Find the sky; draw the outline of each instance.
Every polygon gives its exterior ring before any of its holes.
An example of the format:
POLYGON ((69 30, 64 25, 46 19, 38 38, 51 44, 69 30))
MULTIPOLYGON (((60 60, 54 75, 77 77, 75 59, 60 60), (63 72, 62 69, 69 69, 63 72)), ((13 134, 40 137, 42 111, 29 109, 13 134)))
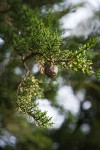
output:
POLYGON ((71 3, 69 4, 72 5, 72 6, 77 4, 81 2, 85 2, 85 3, 84 7, 82 7, 78 8, 75 12, 72 12, 64 16, 60 21, 62 25, 62 28, 67 29, 64 31, 66 31, 63 36, 68 36, 72 34, 79 35, 79 36, 83 34, 86 35, 88 35, 94 27, 94 25, 97 29, 99 25, 100 28, 100 21, 99 21, 96 19, 95 18, 92 22, 92 18, 94 14, 94 11, 100 11, 100 0, 65 0, 65 4, 71 3))

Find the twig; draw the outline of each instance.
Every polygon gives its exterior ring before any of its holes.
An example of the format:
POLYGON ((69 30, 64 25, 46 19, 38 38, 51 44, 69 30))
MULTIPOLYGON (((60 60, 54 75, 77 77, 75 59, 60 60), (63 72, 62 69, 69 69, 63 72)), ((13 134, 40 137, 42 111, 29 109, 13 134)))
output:
POLYGON ((81 51, 71 57, 71 58, 69 57, 66 59, 59 60, 61 59, 57 60, 48 60, 46 61, 53 62, 59 62, 57 63, 62 62, 67 62, 73 60, 73 58, 80 54, 83 50, 81 50, 81 51))

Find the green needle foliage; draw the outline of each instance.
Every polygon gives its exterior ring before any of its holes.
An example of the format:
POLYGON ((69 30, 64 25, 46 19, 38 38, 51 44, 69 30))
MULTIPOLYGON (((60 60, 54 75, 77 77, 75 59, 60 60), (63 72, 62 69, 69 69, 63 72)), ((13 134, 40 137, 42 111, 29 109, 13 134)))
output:
POLYGON ((43 94, 43 92, 41 88, 39 87, 39 83, 37 82, 40 82, 36 79, 35 78, 35 77, 31 75, 26 77, 25 77, 21 83, 20 84, 18 88, 17 96, 17 100, 18 110, 19 108, 20 112, 26 114, 24 115, 28 115, 34 118, 34 122, 35 121, 37 126, 44 127, 48 124, 48 125, 52 125, 51 118, 50 118, 46 116, 46 112, 42 112, 39 110, 35 101, 38 98, 42 98, 43 94))
POLYGON ((95 45, 96 41, 95 38, 89 40, 86 44, 82 46, 77 50, 73 51, 69 50, 64 50, 61 48, 62 40, 56 30, 55 33, 52 28, 52 25, 48 27, 45 23, 40 15, 38 10, 33 10, 25 5, 21 8, 21 16, 19 16, 19 14, 15 17, 13 13, 11 13, 9 17, 13 19, 9 21, 11 22, 4 22, 0 23, 0 30, 1 36, 4 40, 4 41, 8 43, 8 48, 12 49, 12 54, 16 52, 16 57, 20 57, 24 66, 26 72, 25 76, 18 87, 17 94, 17 106, 19 111, 23 114, 31 116, 34 120, 37 126, 45 127, 52 124, 51 118, 50 118, 46 116, 47 112, 41 112, 38 107, 36 103, 36 99, 40 98, 43 94, 43 90, 40 88, 39 83, 39 79, 28 73, 30 70, 26 61, 31 59, 32 57, 33 62, 37 62, 41 63, 42 69, 45 70, 45 64, 47 63, 63 67, 67 70, 76 71, 81 71, 84 73, 89 74, 93 73, 92 68, 92 60, 89 59, 87 53, 88 50, 95 45), (16 23, 16 18, 18 19, 16 23))
POLYGON ((96 76, 99 81, 100 81, 100 69, 98 69, 95 73, 96 76))

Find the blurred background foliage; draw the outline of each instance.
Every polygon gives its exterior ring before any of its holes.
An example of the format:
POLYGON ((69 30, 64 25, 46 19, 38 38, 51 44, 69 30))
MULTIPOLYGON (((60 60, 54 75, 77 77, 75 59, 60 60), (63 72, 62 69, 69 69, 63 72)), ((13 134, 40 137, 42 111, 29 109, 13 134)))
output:
MULTIPOLYGON (((100 82, 95 76, 85 75, 81 73, 77 72, 72 72, 62 69, 59 73, 55 79, 51 80, 44 76, 42 76, 44 83, 44 95, 50 102, 53 107, 58 109, 60 113, 64 115, 64 120, 59 128, 42 129, 35 126, 33 122, 25 117, 16 114, 16 91, 19 83, 23 74, 23 67, 20 62, 20 60, 14 59, 10 59, 10 53, 12 50, 12 46, 10 42, 10 38, 6 41, 4 33, 2 38, 3 29, 0 25, 0 35, 1 39, 0 46, 0 149, 11 150, 67 150, 95 150, 93 149, 100 150, 100 82), (66 111, 63 106, 59 105, 56 99, 57 92, 62 85, 59 79, 63 79, 63 85, 70 85, 72 88, 75 95, 78 93, 76 92, 83 90, 84 99, 80 102, 80 107, 79 112, 75 115, 70 111, 66 111)), ((20 17, 22 13, 22 6, 27 5, 33 9, 38 9, 41 17, 44 21, 47 26, 51 26, 52 30, 57 30, 62 38, 62 48, 74 50, 78 49, 80 45, 84 44, 90 37, 98 37, 100 41, 99 33, 100 35, 100 19, 100 8, 96 9, 92 6, 89 6, 88 2, 84 1, 80 3, 70 3, 69 1, 57 0, 4 0, 0 0, 0 22, 4 24, 8 24, 13 27, 20 23, 20 17), (80 8, 84 8, 87 4, 90 8, 92 13, 92 17, 86 21, 80 22, 74 30, 80 29, 81 33, 80 35, 71 34, 74 33, 74 32, 68 29, 69 33, 72 33, 67 36, 63 36, 67 29, 62 28, 61 18, 62 18, 76 12, 80 8), (83 31, 87 31, 87 34, 81 34, 85 32, 83 31), (94 26, 92 22, 96 22, 94 26), (47 13, 51 11, 53 13, 47 13), (49 15, 49 17, 45 16, 49 15), (91 29, 90 24, 92 27, 91 29)), ((93 68, 95 71, 100 68, 100 45, 98 41, 95 46, 89 54, 93 61, 93 68)), ((38 74, 38 78, 42 77, 38 74)), ((13 56, 16 57, 16 52, 13 56)))

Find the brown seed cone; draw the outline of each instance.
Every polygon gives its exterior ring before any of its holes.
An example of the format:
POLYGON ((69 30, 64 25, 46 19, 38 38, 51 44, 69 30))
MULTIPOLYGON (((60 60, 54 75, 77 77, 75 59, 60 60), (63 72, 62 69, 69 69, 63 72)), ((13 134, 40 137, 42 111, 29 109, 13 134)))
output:
POLYGON ((57 75, 58 71, 58 67, 55 65, 49 65, 45 67, 45 73, 47 76, 52 78, 53 77, 56 75, 57 75))

